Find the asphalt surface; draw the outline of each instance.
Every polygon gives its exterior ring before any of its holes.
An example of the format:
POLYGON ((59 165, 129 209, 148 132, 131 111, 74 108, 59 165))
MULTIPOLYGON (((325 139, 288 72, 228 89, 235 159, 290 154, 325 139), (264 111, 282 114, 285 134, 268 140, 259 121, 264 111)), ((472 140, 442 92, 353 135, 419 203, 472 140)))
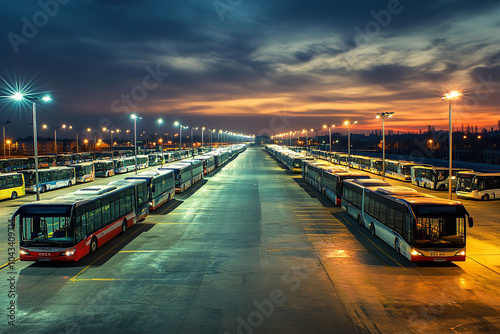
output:
MULTIPOLYGON (((15 326, 9 326, 5 315, 0 326, 0 332, 31 333, 338 333, 352 333, 366 331, 352 317, 339 297, 330 270, 326 267, 321 249, 335 252, 335 241, 350 237, 344 225, 330 214, 316 197, 309 194, 307 188, 282 169, 260 148, 250 148, 223 168, 151 214, 147 218, 76 264, 16 262, 15 326)), ((9 283, 2 280, 2 308, 7 309, 9 283)))

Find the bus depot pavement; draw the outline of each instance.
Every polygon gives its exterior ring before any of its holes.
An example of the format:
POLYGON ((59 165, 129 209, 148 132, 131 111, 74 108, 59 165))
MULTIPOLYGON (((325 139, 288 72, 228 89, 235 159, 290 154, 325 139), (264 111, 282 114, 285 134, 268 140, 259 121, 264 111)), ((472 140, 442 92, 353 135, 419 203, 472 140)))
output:
MULTIPOLYGON (((143 221, 75 264, 16 262, 15 326, 8 326, 6 315, 0 326, 1 333, 312 333, 500 333, 500 281, 497 219, 499 202, 467 202, 466 206, 475 218, 475 227, 469 230, 466 261, 454 263, 410 263, 306 184, 299 175, 294 175, 283 169, 258 146, 247 150, 223 168, 151 214, 143 221)), ((7 316, 8 272, 2 269, 0 303, 7 316)))
POLYGON ((335 288, 319 259, 308 235, 312 221, 302 215, 312 210, 324 210, 318 200, 309 196, 302 188, 259 148, 251 148, 207 180, 150 214, 148 218, 76 264, 18 263, 17 293, 15 326, 8 326, 5 318, 1 325, 1 332, 32 333, 309 333, 356 333, 355 328, 343 305, 338 299, 335 288))

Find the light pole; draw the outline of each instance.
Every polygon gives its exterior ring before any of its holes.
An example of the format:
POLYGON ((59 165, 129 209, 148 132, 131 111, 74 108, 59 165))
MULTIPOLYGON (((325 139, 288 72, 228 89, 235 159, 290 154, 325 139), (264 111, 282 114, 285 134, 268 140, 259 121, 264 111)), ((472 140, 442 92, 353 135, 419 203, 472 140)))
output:
POLYGON ((443 101, 448 101, 449 103, 449 173, 448 177, 449 197, 450 201, 452 198, 452 101, 462 96, 462 93, 458 91, 449 91, 451 92, 445 94, 442 98, 443 101))
POLYGON ((394 113, 395 112, 382 112, 377 114, 376 118, 381 118, 382 120, 382 140, 383 157, 382 166, 382 172, 383 180, 385 180, 385 122, 384 122, 386 117, 392 117, 394 113))
MULTIPOLYGON (((55 156, 57 156, 57 127, 55 127, 54 130, 54 142, 55 146, 54 151, 55 156)), ((47 124, 43 124, 42 127, 44 129, 48 129, 48 125, 47 124)))
POLYGON ((347 168, 348 172, 350 169, 350 149, 351 145, 350 144, 350 125, 358 123, 356 122, 358 121, 351 122, 353 121, 346 121, 345 120, 344 125, 347 125, 348 129, 348 151, 347 168))
POLYGON ((96 146, 96 134, 94 131, 92 134, 92 130, 91 128, 87 128, 87 132, 89 132, 93 138, 93 160, 97 159, 96 158, 95 154, 96 146))
POLYGON ((135 163, 135 174, 137 175, 137 136, 137 126, 136 128, 137 119, 143 119, 135 114, 133 114, 129 117, 134 120, 134 147, 135 159, 134 157, 135 163))
POLYGON ((193 131, 196 130, 198 130, 198 127, 191 127, 191 149, 195 148, 194 147, 193 131))
POLYGON ((204 133, 205 127, 202 127, 202 132, 201 143, 201 147, 204 148, 204 133))
POLYGON ((6 138, 5 131, 5 126, 11 123, 11 121, 10 120, 6 120, 3 124, 3 147, 4 155, 4 159, 6 159, 6 141, 5 136, 6 138))
POLYGON ((328 128, 329 134, 329 152, 331 152, 331 128, 335 127, 335 125, 323 125, 323 128, 328 128))
POLYGON ((10 97, 18 101, 25 99, 32 102, 33 120, 33 127, 34 147, 35 169, 36 194, 36 200, 39 201, 40 199, 39 181, 38 164, 38 153, 37 140, 36 107, 36 102, 40 100, 47 102, 52 100, 48 95, 41 97, 29 97, 25 96, 21 93, 18 92, 10 97))
POLYGON ((11 140, 6 140, 7 146, 8 144, 9 154, 9 159, 11 155, 11 140))

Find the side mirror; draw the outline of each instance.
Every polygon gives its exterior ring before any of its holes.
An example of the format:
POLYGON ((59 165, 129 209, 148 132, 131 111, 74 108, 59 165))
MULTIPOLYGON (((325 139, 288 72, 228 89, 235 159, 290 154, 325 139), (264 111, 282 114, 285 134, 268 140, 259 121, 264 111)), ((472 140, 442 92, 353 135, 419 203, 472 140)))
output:
POLYGON ((472 228, 473 226, 473 217, 469 216, 468 218, 468 222, 469 228, 472 228))

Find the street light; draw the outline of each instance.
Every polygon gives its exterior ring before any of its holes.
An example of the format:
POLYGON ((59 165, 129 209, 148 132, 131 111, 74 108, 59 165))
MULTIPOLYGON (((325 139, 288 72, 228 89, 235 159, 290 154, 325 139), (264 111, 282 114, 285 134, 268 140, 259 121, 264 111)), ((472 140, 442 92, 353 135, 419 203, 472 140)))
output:
MULTIPOLYGON (((54 151, 55 156, 57 157, 57 131, 58 127, 55 127, 54 130, 54 142, 55 146, 54 151)), ((43 124, 42 127, 44 129, 48 129, 48 125, 47 124, 43 124)))
POLYGON ((4 155, 4 159, 6 159, 6 141, 5 136, 6 138, 5 131, 5 126, 11 123, 11 121, 10 120, 6 120, 3 124, 3 147, 4 155))
POLYGON ((351 122, 353 121, 346 121, 345 120, 344 125, 347 125, 348 129, 348 154, 347 169, 349 172, 350 168, 350 146, 351 148, 350 141, 350 125, 356 124, 357 122, 358 121, 351 122))
POLYGON ((448 101, 449 103, 449 174, 448 178, 449 194, 449 198, 451 201, 452 197, 452 101, 462 96, 462 93, 458 91, 449 91, 451 92, 445 94, 442 98, 443 101, 448 101))
POLYGON ((21 101, 24 99, 32 102, 33 120, 33 127, 34 147, 35 169, 36 194, 36 200, 39 201, 40 199, 39 183, 38 162, 38 152, 37 141, 36 108, 36 102, 40 100, 47 102, 51 101, 51 97, 47 96, 47 95, 42 97, 38 96, 34 97, 29 97, 19 92, 17 92, 11 96, 14 100, 21 101))
POLYGON ((174 124, 175 126, 179 126, 179 137, 180 141, 179 150, 183 149, 182 148, 182 130, 183 128, 186 129, 188 128, 188 126, 184 126, 180 124, 180 123, 176 121, 174 124))
POLYGON ((331 128, 335 127, 335 125, 323 125, 323 128, 328 128, 329 134, 329 150, 331 153, 331 128))
POLYGON ((382 134, 383 139, 382 143, 383 153, 383 163, 382 168, 383 168, 382 172, 383 180, 385 180, 385 131, 384 122, 386 117, 392 117, 394 113, 395 112, 382 112, 377 114, 376 118, 381 118, 382 120, 382 126, 383 136, 382 134))
POLYGON ((212 144, 212 134, 217 130, 213 128, 213 129, 208 130, 210 131, 210 147, 212 150, 213 145, 212 144))
POLYGON ((134 143, 135 159, 134 157, 135 163, 135 173, 137 176, 137 140, 136 142, 137 136, 137 130, 136 125, 137 119, 141 119, 143 118, 136 115, 137 114, 133 114, 129 117, 134 120, 134 143))
POLYGON ((6 140, 6 144, 8 145, 9 153, 9 159, 11 155, 11 140, 6 140))
POLYGON ((204 148, 204 138, 203 134, 204 134, 205 127, 202 127, 202 134, 201 143, 201 147, 204 148))
POLYGON ((191 127, 191 149, 195 148, 194 147, 193 131, 196 130, 198 130, 198 127, 191 127))

